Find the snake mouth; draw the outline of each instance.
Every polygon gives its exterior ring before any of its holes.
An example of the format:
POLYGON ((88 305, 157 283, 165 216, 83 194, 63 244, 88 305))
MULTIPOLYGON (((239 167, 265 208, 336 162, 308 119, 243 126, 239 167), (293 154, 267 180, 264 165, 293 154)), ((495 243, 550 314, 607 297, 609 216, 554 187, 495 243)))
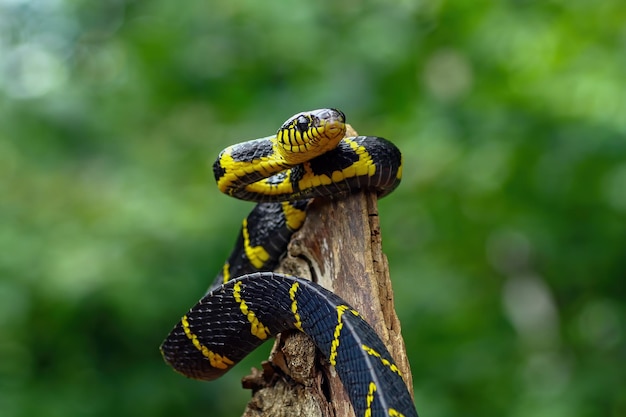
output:
POLYGON ((334 137, 339 136, 343 137, 345 133, 346 126, 345 125, 346 118, 344 113, 339 110, 330 108, 328 109, 322 109, 311 112, 317 116, 321 126, 319 127, 323 127, 325 133, 327 137, 334 137))
POLYGON ((342 139, 345 134, 346 128, 344 122, 336 121, 327 122, 324 126, 324 131, 327 137, 335 137, 340 136, 342 139))

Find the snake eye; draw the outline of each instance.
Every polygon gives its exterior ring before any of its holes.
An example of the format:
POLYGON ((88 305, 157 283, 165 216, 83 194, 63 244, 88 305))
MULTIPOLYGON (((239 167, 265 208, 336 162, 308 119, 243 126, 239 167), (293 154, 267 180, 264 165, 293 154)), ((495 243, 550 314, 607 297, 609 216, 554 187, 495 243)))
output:
POLYGON ((310 119, 305 116, 299 116, 296 123, 296 127, 300 132, 304 132, 308 130, 310 125, 310 119))

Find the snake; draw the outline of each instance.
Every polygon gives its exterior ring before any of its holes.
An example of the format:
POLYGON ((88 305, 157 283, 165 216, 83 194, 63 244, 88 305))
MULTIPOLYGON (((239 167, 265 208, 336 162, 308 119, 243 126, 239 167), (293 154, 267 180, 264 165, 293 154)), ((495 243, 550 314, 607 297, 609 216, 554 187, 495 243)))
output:
POLYGON ((336 199, 364 190, 376 192, 380 198, 393 191, 400 182, 402 174, 402 154, 389 140, 374 136, 346 137, 346 118, 343 112, 329 108, 303 112, 290 117, 273 135, 232 145, 221 151, 213 165, 213 171, 219 190, 232 197, 258 203, 243 222, 234 248, 205 295, 176 324, 160 347, 163 358, 174 370, 190 378, 214 381, 269 338, 291 329, 303 332, 310 337, 321 353, 336 370, 357 416, 372 417, 394 416, 417 417, 417 411, 400 370, 380 338, 359 312, 338 296, 314 282, 298 277, 272 272, 285 252, 292 234, 302 227, 310 201, 318 197, 336 199))

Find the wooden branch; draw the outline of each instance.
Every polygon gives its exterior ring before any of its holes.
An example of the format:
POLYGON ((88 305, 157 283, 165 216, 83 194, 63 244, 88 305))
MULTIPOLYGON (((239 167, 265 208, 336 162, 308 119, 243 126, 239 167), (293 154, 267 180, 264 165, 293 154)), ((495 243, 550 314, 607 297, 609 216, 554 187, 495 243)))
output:
MULTIPOLYGON (((302 229, 293 236, 286 256, 277 271, 310 279, 331 290, 357 309, 379 335, 394 358, 404 377, 409 389, 412 394, 412 378, 398 319, 395 312, 387 260, 382 251, 376 194, 360 193, 341 200, 329 200, 317 199, 309 206, 305 223, 302 229)), ((253 389, 253 396, 244 413, 243 417, 293 417, 297 416, 342 417, 355 417, 346 392, 333 367, 322 357, 317 357, 316 348, 308 337, 297 331, 278 336, 268 362, 263 364, 263 371, 253 370, 253 374, 244 378, 243 387, 253 389)))

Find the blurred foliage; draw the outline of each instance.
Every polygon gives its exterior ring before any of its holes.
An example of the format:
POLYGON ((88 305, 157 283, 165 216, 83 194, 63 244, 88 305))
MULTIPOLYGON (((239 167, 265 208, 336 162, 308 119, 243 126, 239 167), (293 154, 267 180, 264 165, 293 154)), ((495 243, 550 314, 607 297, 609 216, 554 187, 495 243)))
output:
POLYGON ((180 315, 199 298, 229 252, 240 221, 251 206, 218 194, 209 167, 219 150, 232 143, 273 133, 285 118, 301 110, 333 106, 342 109, 359 132, 391 138, 404 152, 406 173, 400 189, 380 203, 384 238, 414 377, 417 409, 424 416, 626 416, 626 77, 626 3, 618 0, 484 1, 443 0, 241 1, 25 0, 0 0, 0 414, 5 417, 40 416, 239 416, 250 393, 241 389, 239 379, 262 360, 264 352, 257 353, 219 382, 204 383, 187 380, 163 365, 157 347, 180 315))

